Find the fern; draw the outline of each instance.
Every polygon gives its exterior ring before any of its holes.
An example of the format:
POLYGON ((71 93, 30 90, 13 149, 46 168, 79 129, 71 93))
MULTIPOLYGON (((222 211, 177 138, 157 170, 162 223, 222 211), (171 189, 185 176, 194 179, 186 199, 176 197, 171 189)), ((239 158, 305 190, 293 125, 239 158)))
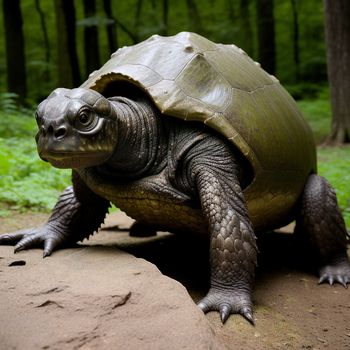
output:
POLYGON ((0 110, 6 113, 13 113, 17 111, 18 111, 18 107, 17 102, 18 96, 16 93, 8 92, 2 92, 4 93, 0 93, 0 110))

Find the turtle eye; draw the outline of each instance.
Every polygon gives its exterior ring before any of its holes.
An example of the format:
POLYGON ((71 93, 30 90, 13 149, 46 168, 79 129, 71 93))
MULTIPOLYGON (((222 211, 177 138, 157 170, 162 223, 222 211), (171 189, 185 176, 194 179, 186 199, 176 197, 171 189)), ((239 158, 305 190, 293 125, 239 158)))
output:
POLYGON ((77 129, 84 132, 91 131, 97 124, 98 119, 94 113, 93 113, 89 110, 83 109, 78 115, 76 119, 75 126, 77 129))
POLYGON ((83 125, 87 125, 89 124, 91 120, 91 116, 88 114, 84 112, 79 115, 79 122, 83 125))

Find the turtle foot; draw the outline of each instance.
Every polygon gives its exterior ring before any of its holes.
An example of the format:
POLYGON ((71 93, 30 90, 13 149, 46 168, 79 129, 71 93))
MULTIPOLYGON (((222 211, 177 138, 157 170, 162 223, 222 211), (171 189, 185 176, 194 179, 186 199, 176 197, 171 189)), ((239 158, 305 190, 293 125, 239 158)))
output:
POLYGON ((253 316, 252 305, 250 294, 248 291, 240 291, 229 289, 225 289, 211 288, 208 293, 198 304, 199 308, 205 313, 212 311, 217 311, 220 313, 220 317, 223 324, 225 323, 231 314, 240 314, 244 317, 253 325, 255 324, 253 316))
POLYGON ((348 257, 343 257, 337 259, 319 269, 320 275, 319 284, 327 282, 331 285, 335 283, 341 283, 346 289, 349 282, 350 284, 350 265, 348 257))
POLYGON ((0 236, 0 245, 14 245, 14 252, 16 253, 22 250, 43 246, 44 250, 43 255, 44 258, 51 255, 52 251, 57 247, 62 244, 62 237, 58 234, 56 230, 45 225, 44 227, 18 231, 8 234, 4 234, 0 236))

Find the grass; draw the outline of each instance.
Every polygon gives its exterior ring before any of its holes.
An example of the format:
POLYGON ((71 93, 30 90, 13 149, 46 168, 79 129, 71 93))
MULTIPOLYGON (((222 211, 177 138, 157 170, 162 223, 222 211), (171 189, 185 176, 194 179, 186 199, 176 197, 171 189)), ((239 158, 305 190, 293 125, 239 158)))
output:
POLYGON ((345 147, 330 148, 318 147, 318 168, 319 174, 325 177, 332 185, 336 190, 338 202, 342 210, 347 227, 350 228, 350 190, 349 186, 350 178, 350 146, 345 147))
MULTIPOLYGON (((60 192, 70 184, 70 170, 59 170, 40 160, 37 154, 34 138, 37 128, 33 116, 27 112, 23 114, 11 110, 6 113, 0 111, 0 215, 12 210, 29 210, 49 211, 55 203, 60 192)), ((318 162, 320 175, 325 176, 336 190, 340 206, 343 212, 348 227, 350 227, 350 189, 347 185, 350 181, 350 147, 334 148, 328 148, 318 147, 318 162)), ((315 99, 297 101, 299 106, 310 125, 314 133, 317 142, 323 141, 330 131, 331 116, 327 92, 323 92, 315 99)))
POLYGON ((323 142, 330 132, 331 122, 331 112, 329 100, 321 98, 314 100, 304 100, 298 101, 298 105, 302 112, 304 116, 307 120, 313 132, 316 143, 319 144, 323 142))

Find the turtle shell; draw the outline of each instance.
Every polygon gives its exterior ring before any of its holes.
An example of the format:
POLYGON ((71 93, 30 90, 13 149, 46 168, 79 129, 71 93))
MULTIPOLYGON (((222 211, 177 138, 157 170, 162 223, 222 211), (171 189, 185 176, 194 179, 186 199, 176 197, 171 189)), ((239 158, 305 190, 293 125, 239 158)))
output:
POLYGON ((199 35, 187 32, 182 32, 174 36, 166 37, 155 35, 136 45, 119 49, 101 69, 92 73, 82 87, 93 89, 103 94, 110 86, 127 81, 144 91, 153 101, 162 114, 186 120, 202 122, 226 137, 251 164, 254 174, 252 182, 244 190, 251 219, 256 229, 274 228, 290 221, 294 206, 303 190, 308 174, 316 172, 316 159, 314 142, 312 132, 303 118, 294 100, 280 84, 277 79, 266 72, 243 51, 234 45, 226 45, 214 43, 199 35))

